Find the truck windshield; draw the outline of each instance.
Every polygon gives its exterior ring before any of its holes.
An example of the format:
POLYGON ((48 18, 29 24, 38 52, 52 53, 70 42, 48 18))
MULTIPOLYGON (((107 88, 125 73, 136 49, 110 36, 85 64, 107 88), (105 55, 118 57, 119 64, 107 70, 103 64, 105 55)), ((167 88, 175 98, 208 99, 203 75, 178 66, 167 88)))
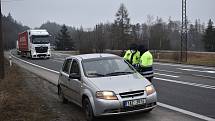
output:
POLYGON ((49 44, 50 43, 49 38, 49 36, 32 36, 32 43, 35 44, 49 44))

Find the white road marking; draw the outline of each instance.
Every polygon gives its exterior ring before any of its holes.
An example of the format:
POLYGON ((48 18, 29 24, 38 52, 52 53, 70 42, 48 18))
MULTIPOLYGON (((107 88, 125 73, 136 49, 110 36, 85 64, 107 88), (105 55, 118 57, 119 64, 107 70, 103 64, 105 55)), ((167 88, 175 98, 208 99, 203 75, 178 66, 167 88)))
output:
MULTIPOLYGON (((200 119, 206 120, 209 121, 215 121, 215 119, 202 115, 192 112, 182 109, 168 105, 163 103, 157 102, 159 106, 172 110, 183 113, 184 114, 199 118, 200 119)), ((32 63, 26 61, 16 57, 11 54, 12 57, 17 59, 21 61, 36 67, 38 67, 45 70, 53 72, 57 74, 59 74, 59 72, 46 68, 32 63)))
POLYGON ((182 68, 178 68, 176 69, 187 71, 195 72, 208 73, 215 73, 215 71, 207 71, 209 70, 204 71, 193 69, 182 68))
POLYGON ((54 59, 64 61, 66 59, 60 58, 52 58, 54 59))
MULTIPOLYGON (((166 70, 154 69, 156 71, 164 72, 178 74, 184 74, 182 72, 172 71, 166 70)), ((190 74, 191 76, 195 76, 204 78, 208 78, 215 79, 215 77, 203 75, 198 75, 200 74, 196 75, 198 74, 190 74)))
POLYGON ((63 63, 63 61, 55 60, 56 59, 51 59, 51 60, 59 63, 63 63))
POLYGON ((56 56, 61 57, 61 56, 55 53, 51 54, 56 56))
POLYGON ((179 76, 171 75, 158 73, 154 73, 154 74, 164 76, 170 77, 179 78, 179 76))
POLYGON ((59 53, 55 53, 55 52, 53 53, 59 56, 66 55, 67 56, 71 56, 71 54, 59 53))
POLYGON ((203 120, 210 121, 215 121, 215 119, 209 117, 199 114, 192 112, 182 109, 175 107, 162 103, 158 102, 157 104, 162 107, 170 109, 178 112, 192 116, 203 120))
POLYGON ((182 74, 182 72, 171 71, 167 70, 155 69, 154 70, 158 71, 167 72, 171 73, 182 74))
POLYGON ((215 86, 201 84, 195 83, 186 82, 182 81, 173 80, 169 79, 159 78, 155 77, 154 79, 165 81, 170 82, 181 84, 193 86, 198 87, 204 88, 211 89, 215 90, 215 86))
POLYGON ((57 74, 59 74, 59 72, 54 70, 49 69, 35 64, 29 62, 21 59, 15 56, 11 53, 9 54, 14 58, 23 62, 31 65, 45 70, 53 72, 57 74))
POLYGON ((215 71, 207 71, 205 72, 214 74, 215 72, 215 71))
POLYGON ((215 79, 215 77, 202 75, 197 74, 199 75, 195 74, 191 74, 194 76, 206 78, 210 78, 215 79))
POLYGON ((162 63, 156 62, 153 64, 161 65, 165 65, 177 67, 191 68, 200 69, 202 69, 215 70, 215 68, 211 67, 198 66, 190 65, 176 64, 162 63))

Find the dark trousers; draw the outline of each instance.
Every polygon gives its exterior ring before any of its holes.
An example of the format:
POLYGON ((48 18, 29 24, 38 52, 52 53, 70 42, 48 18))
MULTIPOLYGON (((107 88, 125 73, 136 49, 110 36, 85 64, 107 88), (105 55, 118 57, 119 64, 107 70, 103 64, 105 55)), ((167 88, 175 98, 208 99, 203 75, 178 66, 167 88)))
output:
POLYGON ((138 71, 140 71, 138 72, 148 80, 151 82, 153 78, 153 67, 140 67, 138 71))

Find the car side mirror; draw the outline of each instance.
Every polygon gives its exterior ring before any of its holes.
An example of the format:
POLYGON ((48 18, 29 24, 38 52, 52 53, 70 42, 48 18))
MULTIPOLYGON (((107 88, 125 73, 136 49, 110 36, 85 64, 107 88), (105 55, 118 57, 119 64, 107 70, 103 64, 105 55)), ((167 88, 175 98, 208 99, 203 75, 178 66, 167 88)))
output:
POLYGON ((81 78, 80 74, 76 73, 71 73, 69 76, 70 79, 76 79, 80 80, 81 78))

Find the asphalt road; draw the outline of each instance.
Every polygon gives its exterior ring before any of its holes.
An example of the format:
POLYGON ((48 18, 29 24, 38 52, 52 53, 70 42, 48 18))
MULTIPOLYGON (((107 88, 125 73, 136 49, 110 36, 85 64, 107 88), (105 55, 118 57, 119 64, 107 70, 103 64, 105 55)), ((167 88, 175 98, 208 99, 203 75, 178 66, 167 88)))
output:
MULTIPOLYGON (((155 75, 155 79, 152 81, 158 93, 158 101, 163 104, 184 110, 192 113, 198 114, 215 119, 215 68, 209 67, 195 66, 176 64, 158 63, 154 63, 155 75)), ((42 59, 38 59, 32 60, 26 58, 22 58, 22 59, 35 64, 54 70, 59 71, 63 63, 63 60, 69 55, 57 53, 54 53, 51 59, 46 60, 42 59)), ((15 56, 20 57, 13 52, 12 52, 15 56)))
POLYGON ((159 102, 160 102, 187 110, 193 112, 210 117, 215 118, 215 68, 209 67, 195 66, 176 64, 155 63, 154 67, 156 75, 155 73, 156 78, 153 82, 158 92, 159 96, 158 95, 159 102))

